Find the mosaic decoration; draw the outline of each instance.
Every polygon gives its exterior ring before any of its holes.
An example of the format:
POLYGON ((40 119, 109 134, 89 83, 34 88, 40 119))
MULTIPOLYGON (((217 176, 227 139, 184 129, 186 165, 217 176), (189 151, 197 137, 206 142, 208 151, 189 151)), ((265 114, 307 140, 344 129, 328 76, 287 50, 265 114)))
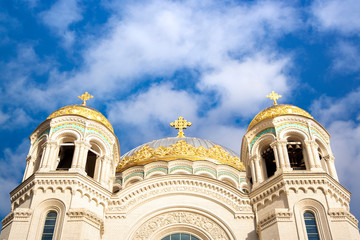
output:
POLYGON ((150 162, 159 161, 169 161, 179 159, 185 159, 193 161, 204 160, 210 161, 216 164, 222 164, 229 165, 241 171, 245 171, 245 167, 238 157, 231 155, 220 146, 216 145, 208 149, 201 146, 199 147, 195 147, 192 145, 187 143, 186 141, 181 140, 167 148, 166 147, 152 148, 148 145, 143 146, 140 150, 134 153, 130 156, 125 157, 122 159, 117 167, 117 171, 119 172, 136 165, 143 165, 150 162))
POLYGON ((167 174, 167 168, 161 167, 156 167, 158 168, 149 169, 151 170, 147 171, 145 175, 147 176, 148 175, 153 172, 158 171, 165 172, 163 173, 167 174))
POLYGON ((309 113, 302 109, 292 105, 285 104, 281 104, 279 105, 274 105, 265 109, 256 115, 249 125, 248 130, 249 130, 258 123, 266 119, 272 118, 278 116, 291 114, 292 115, 298 115, 306 117, 313 119, 313 118, 309 113))
POLYGON ((187 172, 192 173, 192 168, 185 166, 177 166, 170 168, 170 173, 172 173, 173 171, 180 170, 178 169, 189 171, 187 172))
POLYGON ((83 126, 79 124, 73 123, 71 124, 65 123, 63 124, 62 124, 55 126, 52 128, 52 132, 55 132, 63 128, 68 128, 68 127, 77 129, 83 132, 85 130, 84 126, 83 126))
POLYGON ((275 129, 273 128, 268 128, 270 129, 266 129, 255 136, 255 138, 251 141, 250 146, 250 148, 252 148, 258 138, 259 138, 263 135, 267 133, 271 133, 275 135, 275 129))
POLYGON ((108 139, 96 129, 92 128, 87 128, 87 133, 93 133, 100 136, 110 147, 111 145, 108 139))
POLYGON ((200 168, 196 168, 194 172, 195 173, 199 172, 200 171, 204 171, 212 173, 215 177, 216 175, 216 171, 210 168, 202 167, 198 167, 200 168))
POLYGON ((36 143, 43 135, 47 135, 50 131, 50 129, 45 130, 43 133, 41 133, 34 143, 36 143))
POLYGON ((71 105, 62 108, 52 113, 47 119, 51 119, 59 116, 70 115, 76 115, 84 117, 101 123, 104 125, 113 132, 114 132, 112 125, 110 123, 105 116, 104 116, 99 112, 94 109, 85 106, 79 105, 71 105))
MULTIPOLYGON (((284 129, 290 127, 300 128, 304 130, 306 132, 308 132, 308 127, 306 125, 297 123, 289 123, 281 125, 276 128, 278 132, 280 132, 284 129)), ((313 133, 318 136, 325 141, 321 134, 318 133, 315 129, 311 128, 310 131, 313 133)))
POLYGON ((223 176, 221 175, 226 175, 231 177, 235 179, 237 181, 238 181, 238 177, 234 174, 226 171, 222 171, 218 173, 218 177, 223 176))
POLYGON ((137 176, 144 177, 144 173, 142 172, 135 172, 130 174, 124 178, 124 182, 125 182, 130 178, 134 176, 137 176))

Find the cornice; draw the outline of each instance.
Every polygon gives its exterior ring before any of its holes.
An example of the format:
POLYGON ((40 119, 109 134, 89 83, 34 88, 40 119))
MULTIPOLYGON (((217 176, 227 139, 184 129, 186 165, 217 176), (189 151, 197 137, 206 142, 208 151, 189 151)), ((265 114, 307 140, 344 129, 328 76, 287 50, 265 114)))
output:
POLYGON ((55 171, 48 173, 36 173, 31 176, 23 182, 10 193, 10 199, 11 203, 14 203, 28 195, 29 196, 38 190, 44 191, 49 190, 53 191, 58 190, 62 192, 66 189, 70 190, 72 194, 79 190, 84 193, 88 193, 100 200, 104 205, 110 197, 112 193, 100 185, 99 183, 92 179, 75 172, 63 172, 55 171))
POLYGON ((246 212, 249 216, 253 216, 250 200, 246 194, 215 179, 192 175, 168 175, 166 176, 156 177, 147 179, 130 186, 119 192, 119 194, 111 199, 107 211, 110 215, 115 217, 114 213, 120 217, 122 217, 122 215, 118 213, 123 213, 124 215, 136 206, 150 199, 164 195, 176 193, 196 195, 214 200, 230 210, 235 214, 246 212))
POLYGON ((341 185, 341 184, 326 173, 313 173, 309 171, 301 171, 297 173, 293 171, 294 172, 288 173, 283 173, 277 176, 270 178, 251 191, 249 195, 251 199, 251 203, 254 204, 263 201, 268 198, 275 193, 279 193, 282 189, 286 194, 291 188, 300 189, 298 188, 322 187, 327 195, 327 189, 330 189, 338 195, 348 203, 350 202, 350 192, 341 185))

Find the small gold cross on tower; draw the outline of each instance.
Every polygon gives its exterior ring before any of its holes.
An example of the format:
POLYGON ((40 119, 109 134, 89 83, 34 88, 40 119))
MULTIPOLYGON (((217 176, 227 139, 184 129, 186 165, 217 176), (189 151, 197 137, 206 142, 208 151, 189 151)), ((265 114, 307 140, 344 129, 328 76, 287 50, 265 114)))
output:
POLYGON ((273 99, 273 104, 276 105, 277 105, 277 101, 275 101, 283 96, 281 95, 279 95, 273 91, 268 95, 266 97, 271 99, 272 101, 273 99))
POLYGON ((178 138, 182 138, 185 137, 184 132, 183 134, 183 129, 186 129, 189 125, 189 128, 192 124, 191 122, 187 122, 187 120, 184 120, 184 118, 180 116, 177 121, 176 119, 175 122, 176 123, 170 123, 171 128, 172 127, 175 127, 175 129, 179 129, 178 135, 177 136, 178 138))
POLYGON ((90 99, 91 98, 92 98, 94 97, 87 92, 86 92, 80 96, 77 97, 80 98, 82 101, 83 99, 83 101, 82 105, 85 106, 86 106, 86 101, 90 99))

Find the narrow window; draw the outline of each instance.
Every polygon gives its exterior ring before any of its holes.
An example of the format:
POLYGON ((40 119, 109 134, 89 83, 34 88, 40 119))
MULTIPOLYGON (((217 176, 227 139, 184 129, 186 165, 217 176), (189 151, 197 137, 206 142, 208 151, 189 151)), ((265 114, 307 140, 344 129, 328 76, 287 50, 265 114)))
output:
POLYGON ((164 240, 198 240, 200 239, 190 234, 184 233, 175 233, 177 234, 172 234, 167 236, 161 239, 164 240))
POLYGON ((290 164, 294 171, 295 170, 306 170, 306 168, 304 160, 302 146, 301 142, 289 142, 287 147, 288 149, 288 153, 290 164))
POLYGON ((67 170, 71 168, 73 158, 75 147, 73 143, 63 143, 65 144, 61 144, 59 152, 59 162, 57 168, 57 170, 67 170))
POLYGON ((56 222, 57 214, 55 211, 51 211, 47 214, 45 222, 42 236, 42 240, 52 240, 53 238, 55 226, 56 222))
POLYGON ((273 149, 270 146, 264 150, 261 155, 265 162, 267 175, 268 178, 274 175, 274 174, 276 170, 276 165, 274 153, 273 149))
POLYGON ((99 155, 97 152, 92 149, 91 148, 88 152, 87 159, 86 163, 85 170, 88 176, 94 178, 95 173, 96 161, 99 155))
POLYGON ((318 231, 315 217, 313 213, 309 212, 305 212, 304 215, 305 224, 308 238, 308 240, 320 240, 318 231))

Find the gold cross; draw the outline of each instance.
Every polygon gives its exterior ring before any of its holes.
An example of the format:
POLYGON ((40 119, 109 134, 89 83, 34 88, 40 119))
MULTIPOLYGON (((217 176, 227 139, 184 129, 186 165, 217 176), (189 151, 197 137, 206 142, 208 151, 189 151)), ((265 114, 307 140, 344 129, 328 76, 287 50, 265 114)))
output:
POLYGON ((276 105, 277 105, 277 101, 275 101, 283 96, 281 95, 279 95, 273 91, 268 95, 266 97, 271 99, 272 101, 273 99, 273 104, 276 105))
POLYGON ((176 123, 170 123, 170 124, 171 127, 175 127, 175 129, 179 129, 178 135, 177 136, 178 138, 182 138, 185 137, 184 132, 183 134, 183 129, 186 129, 188 125, 189 127, 193 124, 191 122, 187 122, 187 120, 184 120, 184 118, 180 116, 177 121, 176 119, 175 122, 176 123))
POLYGON ((83 101, 82 105, 85 106, 86 106, 86 101, 90 99, 91 98, 92 98, 94 97, 87 92, 86 92, 80 96, 77 97, 80 98, 82 101, 83 99, 83 101))

